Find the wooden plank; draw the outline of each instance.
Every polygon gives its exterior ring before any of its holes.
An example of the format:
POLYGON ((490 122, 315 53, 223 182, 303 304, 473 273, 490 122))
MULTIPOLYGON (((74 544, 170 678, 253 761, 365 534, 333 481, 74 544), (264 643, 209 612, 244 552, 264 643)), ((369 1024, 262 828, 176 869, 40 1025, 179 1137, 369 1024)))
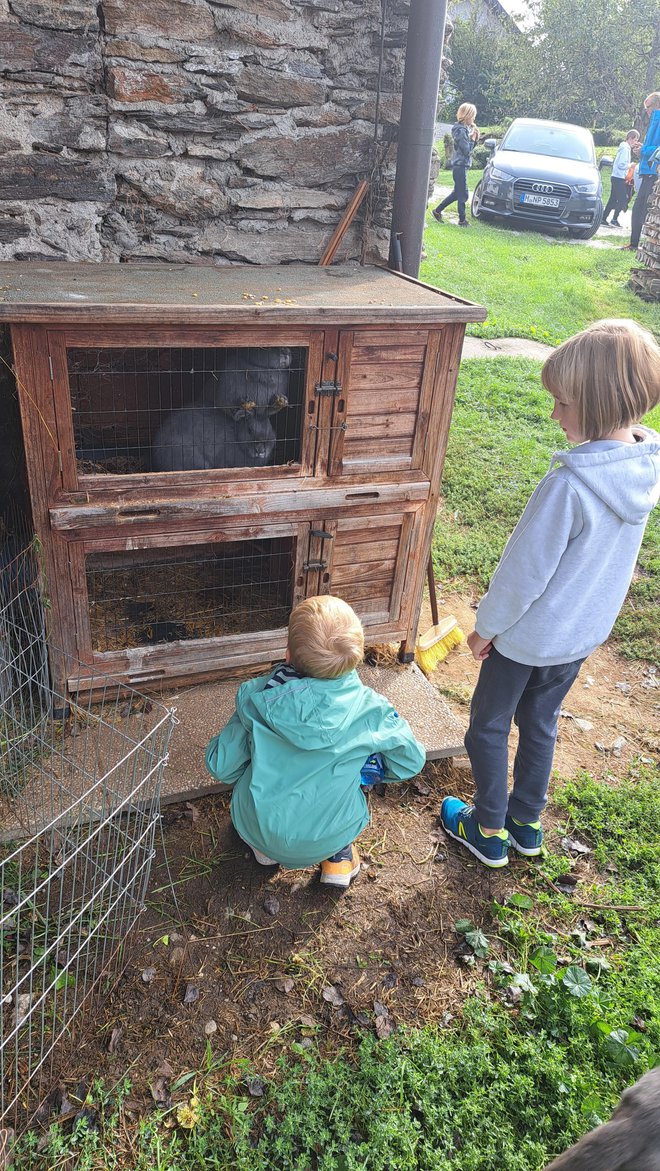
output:
POLYGON ((16 325, 10 330, 25 450, 27 472, 34 529, 41 543, 46 592, 49 603, 46 609, 46 620, 49 643, 49 657, 54 690, 61 695, 64 691, 66 670, 65 655, 76 655, 76 634, 73 618, 73 602, 68 567, 67 550, 64 542, 52 539, 49 523, 49 501, 61 486, 61 458, 48 360, 48 345, 45 329, 16 325))
POLYGON ((429 333, 428 329, 416 329, 412 327, 398 328, 393 320, 390 329, 384 329, 380 326, 376 325, 369 329, 354 329, 354 345, 360 352, 372 346, 378 351, 383 347, 391 346, 397 348, 410 345, 424 347, 427 343, 429 333))
POLYGON ((75 262, 26 265, 22 262, 3 262, 0 266, 0 284, 3 288, 0 319, 12 321, 40 320, 46 323, 55 319, 89 323, 198 324, 263 322, 265 315, 284 322, 334 317, 335 323, 357 325, 359 317, 368 326, 381 319, 387 327, 417 317, 429 326, 440 320, 485 320, 484 308, 379 266, 339 266, 323 269, 299 263, 273 266, 216 266, 212 264, 126 264, 75 262), (274 303, 278 295, 284 304, 274 303))
POLYGON ((335 229, 319 263, 321 267, 331 264, 339 248, 343 238, 359 209, 369 189, 369 184, 367 180, 362 180, 358 185, 338 224, 335 229))
MULTIPOLYGON (((397 413, 378 415, 374 414, 366 415, 357 415, 352 412, 348 421, 346 442, 351 444, 360 443, 375 451, 378 446, 380 450, 382 441, 387 441, 391 438, 400 438, 405 437, 409 439, 411 451, 416 429, 417 417, 415 413, 397 413)), ((383 454, 387 454, 386 447, 383 454)))
POLYGON ((358 434, 347 436, 345 442, 344 462, 348 471, 362 470, 367 475, 369 464, 377 466, 384 470, 392 472, 392 461, 398 457, 405 457, 405 467, 410 469, 414 436, 412 432, 407 438, 401 437, 384 437, 366 440, 358 434))
MULTIPOLYGON (((316 418, 316 432, 317 436, 315 470, 316 474, 321 477, 327 476, 328 471, 334 398, 333 394, 320 394, 317 390, 318 410, 316 418)), ((338 382, 339 336, 337 329, 328 329, 324 337, 323 352, 320 373, 319 385, 324 384, 332 386, 338 382)))
POLYGON ((360 564, 382 560, 391 560, 395 558, 397 553, 400 533, 400 527, 396 530, 382 530, 379 525, 376 535, 373 529, 363 533, 357 532, 351 535, 351 539, 340 541, 340 533, 336 538, 333 562, 335 569, 340 566, 346 566, 349 572, 359 558, 360 564), (397 534, 389 538, 384 537, 385 532, 397 534), (379 540, 372 540, 377 535, 379 540))
POLYGON ((165 348, 191 348, 210 349, 283 346, 294 348, 309 348, 314 331, 308 328, 239 326, 233 323, 221 328, 207 325, 187 326, 165 325, 161 328, 146 328, 140 324, 134 324, 135 316, 132 322, 120 327, 106 324, 99 328, 96 324, 87 326, 65 325, 57 332, 61 334, 66 348, 99 348, 103 349, 124 348, 154 349, 165 348))
POLYGON ((363 559, 362 551, 366 546, 360 546, 353 550, 353 560, 349 563, 345 562, 341 563, 335 558, 333 563, 332 582, 333 589, 339 585, 343 586, 354 581, 357 573, 363 582, 369 582, 388 581, 393 579, 396 565, 396 557, 373 559, 363 559))
MULTIPOLYGON (((410 363, 423 364, 425 359, 427 334, 424 338, 424 342, 415 344, 410 341, 410 334, 414 331, 394 331, 390 334, 384 334, 379 342, 373 342, 372 335, 367 335, 370 339, 369 344, 359 344, 354 341, 353 365, 371 364, 385 361, 405 364, 410 363)), ((355 331, 355 338, 365 337, 364 331, 355 331)))
POLYGON ((338 355, 337 382, 341 389, 341 394, 333 398, 330 437, 328 455, 327 474, 332 477, 340 477, 342 470, 342 463, 346 429, 346 423, 350 393, 349 385, 352 344, 352 330, 343 330, 338 334, 337 347, 338 355))
POLYGON ((448 342, 448 336, 442 328, 432 332, 429 336, 424 372, 421 383, 418 410, 417 427, 413 447, 411 464, 413 468, 423 466, 425 445, 431 419, 436 416, 445 393, 445 388, 441 379, 437 378, 438 356, 440 351, 448 342))
MULTIPOLYGON (((412 388, 420 389, 424 367, 422 362, 416 363, 392 362, 384 362, 351 366, 349 389, 355 387, 360 390, 368 390, 379 393, 381 389, 388 389, 393 388, 397 390, 412 388)), ((351 415, 353 409, 351 402, 351 415)))
POLYGON ((420 396, 420 387, 401 389, 384 388, 379 391, 361 386, 352 385, 350 389, 351 416, 386 415, 401 413, 416 413, 420 396))
POLYGON ((362 486, 308 487, 296 493, 281 493, 277 491, 211 499, 159 500, 152 506, 146 503, 143 510, 120 501, 52 507, 50 511, 50 521, 54 530, 80 535, 83 540, 88 529, 112 525, 122 526, 127 534, 146 525, 152 531, 157 528, 162 532, 171 525, 194 528, 202 521, 214 522, 220 517, 224 522, 232 515, 238 518, 253 515, 309 514, 324 515, 329 508, 345 509, 364 504, 368 506, 393 504, 405 507, 426 499, 429 485, 423 481, 403 487, 396 483, 366 483, 362 486))

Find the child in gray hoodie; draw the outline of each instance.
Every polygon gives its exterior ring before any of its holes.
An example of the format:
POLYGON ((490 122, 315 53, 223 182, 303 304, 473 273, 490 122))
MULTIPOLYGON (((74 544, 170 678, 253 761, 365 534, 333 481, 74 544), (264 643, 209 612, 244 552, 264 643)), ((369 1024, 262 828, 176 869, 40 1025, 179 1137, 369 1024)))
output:
POLYGON ((561 705, 585 658, 608 637, 630 585, 649 513, 660 497, 660 435, 637 422, 660 400, 660 348, 651 334, 631 320, 600 320, 561 345, 542 366, 542 383, 555 400, 552 415, 575 448, 554 454, 549 471, 533 493, 509 541, 478 610, 468 645, 481 668, 473 699, 465 742, 476 788, 474 807, 450 796, 442 803, 441 822, 446 832, 491 868, 505 866, 510 845, 526 857, 540 854, 543 834, 539 818, 546 801, 561 705), (514 761, 512 794, 508 795, 508 737, 513 717, 519 728, 519 744, 514 761))

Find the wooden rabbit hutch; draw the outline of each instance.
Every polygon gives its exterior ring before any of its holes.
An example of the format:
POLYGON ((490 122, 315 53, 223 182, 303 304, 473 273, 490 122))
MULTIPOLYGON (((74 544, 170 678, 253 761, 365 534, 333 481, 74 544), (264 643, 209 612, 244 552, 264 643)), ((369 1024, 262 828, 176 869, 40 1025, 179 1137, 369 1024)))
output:
MULTIPOLYGON (((404 656, 413 651, 465 325, 485 318, 485 309, 388 270, 356 266, 203 267, 32 262, 0 264, 0 318, 10 329, 35 530, 43 546, 52 643, 89 666, 65 681, 72 692, 91 687, 100 670, 121 683, 145 686, 238 674, 283 656, 288 612, 303 597, 329 591, 345 598, 360 613, 369 643, 399 641, 404 656)), ((52 671, 62 676, 61 659, 52 651, 52 671)))

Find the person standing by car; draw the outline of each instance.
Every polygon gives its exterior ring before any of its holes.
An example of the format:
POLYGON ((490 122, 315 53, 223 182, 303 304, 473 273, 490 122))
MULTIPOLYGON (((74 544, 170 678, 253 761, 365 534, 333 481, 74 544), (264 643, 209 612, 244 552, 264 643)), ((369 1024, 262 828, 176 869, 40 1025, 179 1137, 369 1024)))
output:
POLYGON ((602 225, 620 227, 618 217, 620 212, 626 209, 628 203, 627 174, 632 162, 632 153, 634 148, 640 141, 640 133, 632 128, 620 144, 612 167, 611 178, 611 193, 603 214, 602 225), (611 222, 607 222, 610 212, 614 213, 611 222))
POLYGON ((644 141, 640 151, 639 172, 641 183, 633 205, 631 225, 631 239, 629 245, 624 246, 626 250, 636 250, 638 245, 647 210, 648 202, 660 170, 660 160, 657 155, 660 147, 660 91, 654 91, 644 101, 644 108, 650 119, 644 141))
POLYGON ((477 111, 474 104, 464 103, 458 107, 456 121, 452 127, 453 152, 450 164, 453 178, 453 188, 449 195, 432 211, 432 215, 438 222, 442 222, 442 211, 454 201, 458 203, 459 226, 467 228, 466 208, 469 196, 467 182, 467 170, 471 165, 472 152, 479 137, 479 132, 475 122, 477 111))

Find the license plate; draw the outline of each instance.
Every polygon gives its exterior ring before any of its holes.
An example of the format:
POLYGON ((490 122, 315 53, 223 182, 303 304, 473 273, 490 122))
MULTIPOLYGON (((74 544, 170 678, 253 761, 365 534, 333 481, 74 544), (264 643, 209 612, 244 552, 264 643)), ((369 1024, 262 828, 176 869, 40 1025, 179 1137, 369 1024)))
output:
POLYGON ((520 202, 523 203, 547 207, 560 207, 560 198, 542 195, 534 193, 524 193, 520 195, 520 202))

